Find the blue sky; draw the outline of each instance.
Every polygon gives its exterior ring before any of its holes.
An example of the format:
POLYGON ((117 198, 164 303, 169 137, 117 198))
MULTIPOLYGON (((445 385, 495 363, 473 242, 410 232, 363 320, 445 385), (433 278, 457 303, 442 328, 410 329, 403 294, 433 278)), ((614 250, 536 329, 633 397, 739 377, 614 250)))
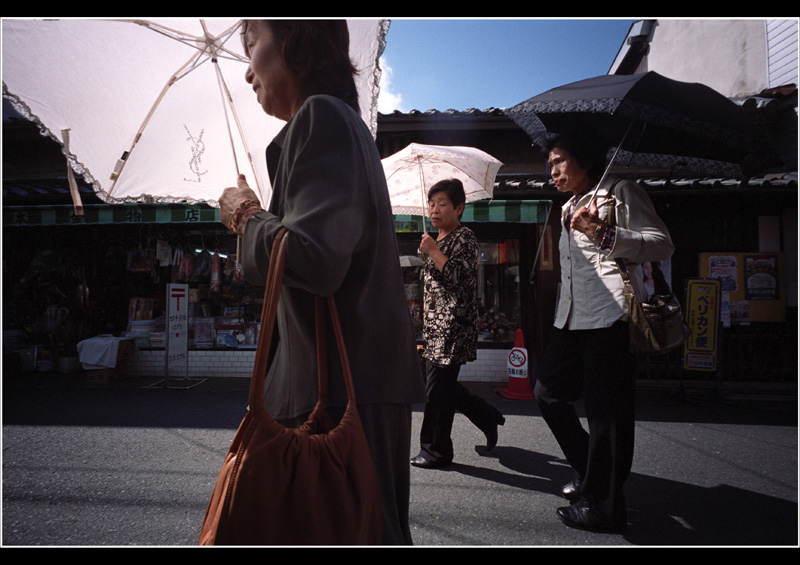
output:
POLYGON ((384 113, 415 110, 480 109, 509 107, 555 86, 607 73, 634 19, 392 19, 381 64, 383 72, 379 111, 384 113))

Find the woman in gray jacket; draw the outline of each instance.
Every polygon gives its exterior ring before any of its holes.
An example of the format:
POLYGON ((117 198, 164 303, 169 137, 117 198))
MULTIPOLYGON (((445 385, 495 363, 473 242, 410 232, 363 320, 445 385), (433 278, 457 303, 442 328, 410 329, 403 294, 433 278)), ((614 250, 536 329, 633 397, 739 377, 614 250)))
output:
MULTIPOLYGON (((382 165, 373 138, 358 112, 358 103, 348 49, 349 39, 346 21, 247 21, 243 37, 251 63, 246 75, 264 112, 288 122, 267 149, 266 157, 273 190, 268 210, 264 210, 242 176, 237 186, 226 189, 220 200, 221 220, 242 238, 244 275, 252 284, 264 284, 274 235, 283 227, 287 228, 285 272, 277 319, 279 341, 265 381, 264 406, 273 418, 289 426, 302 425, 318 399, 317 389, 314 294, 335 296, 353 378, 356 401, 382 491, 384 544, 411 544, 408 522, 411 406, 426 399, 412 324, 405 296, 390 204, 382 165)), ((328 330, 329 400, 332 417, 347 404, 334 336, 328 330)))
POLYGON ((623 259, 630 265, 670 258, 674 250, 669 233, 645 192, 633 182, 608 179, 597 189, 605 164, 606 147, 596 143, 597 137, 586 132, 582 135, 562 135, 548 145, 548 161, 557 190, 573 194, 562 210, 562 232, 559 245, 561 281, 555 321, 534 391, 541 412, 576 475, 561 491, 572 504, 556 510, 559 517, 567 526, 594 531, 622 531, 627 523, 623 486, 632 466, 634 446, 634 425, 635 361, 628 348, 627 307, 616 259, 623 259), (572 404, 583 394, 589 431, 583 428, 572 404), (611 206, 617 215, 614 227, 606 223, 611 206))

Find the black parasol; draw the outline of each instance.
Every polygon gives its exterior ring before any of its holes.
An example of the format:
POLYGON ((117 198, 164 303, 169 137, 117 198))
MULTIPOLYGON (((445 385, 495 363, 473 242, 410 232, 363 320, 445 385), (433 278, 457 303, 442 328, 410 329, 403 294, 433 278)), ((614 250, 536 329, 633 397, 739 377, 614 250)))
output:
POLYGON ((554 88, 506 110, 507 115, 525 131, 537 145, 544 145, 548 136, 574 129, 586 128, 603 136, 609 147, 618 148, 615 161, 619 163, 656 168, 689 170, 700 173, 737 177, 748 177, 780 163, 763 134, 745 111, 720 93, 703 84, 682 82, 670 79, 651 71, 633 75, 603 75, 554 88))

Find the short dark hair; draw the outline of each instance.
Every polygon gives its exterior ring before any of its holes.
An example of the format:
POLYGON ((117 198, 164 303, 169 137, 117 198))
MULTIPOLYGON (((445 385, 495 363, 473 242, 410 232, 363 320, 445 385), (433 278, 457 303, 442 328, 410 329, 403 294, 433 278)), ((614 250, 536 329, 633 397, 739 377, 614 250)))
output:
POLYGON ((466 202, 466 197, 462 181, 456 178, 452 178, 439 181, 433 185, 432 185, 427 194, 429 203, 435 194, 442 192, 446 194, 452 203, 454 208, 466 202))
POLYGON ((543 149, 546 156, 556 147, 564 150, 574 157, 581 168, 587 171, 588 176, 596 180, 600 179, 605 169, 609 146, 601 136, 597 135, 594 131, 587 128, 583 130, 569 130, 554 135, 547 140, 543 149))
MULTIPOLYGON (((282 55, 287 68, 297 76, 305 95, 326 94, 339 98, 360 114, 357 89, 354 77, 358 73, 351 60, 349 50, 349 32, 346 20, 279 20, 261 20, 273 33, 276 43, 282 46, 282 55)), ((243 40, 250 22, 245 20, 242 27, 243 40)))

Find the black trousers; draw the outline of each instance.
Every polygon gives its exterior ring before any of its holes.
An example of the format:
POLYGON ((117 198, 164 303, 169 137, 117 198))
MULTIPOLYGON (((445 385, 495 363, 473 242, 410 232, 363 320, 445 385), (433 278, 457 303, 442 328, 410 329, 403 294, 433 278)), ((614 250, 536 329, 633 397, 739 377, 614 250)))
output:
POLYGON ((436 364, 426 361, 426 382, 427 398, 420 435, 420 445, 423 456, 432 461, 447 463, 453 460, 453 445, 451 437, 452 427, 456 409, 463 414, 482 431, 486 431, 497 425, 502 417, 501 413, 482 398, 474 395, 458 381, 461 364, 446 366, 436 364))
POLYGON ((542 415, 555 437, 567 460, 581 480, 581 494, 590 499, 597 509, 611 519, 622 519, 625 512, 623 485, 631 470, 634 448, 635 408, 635 390, 634 357, 629 353, 627 323, 619 322, 610 328, 572 331, 553 328, 534 390, 542 415), (583 394, 588 430, 583 428, 573 404, 583 394))

